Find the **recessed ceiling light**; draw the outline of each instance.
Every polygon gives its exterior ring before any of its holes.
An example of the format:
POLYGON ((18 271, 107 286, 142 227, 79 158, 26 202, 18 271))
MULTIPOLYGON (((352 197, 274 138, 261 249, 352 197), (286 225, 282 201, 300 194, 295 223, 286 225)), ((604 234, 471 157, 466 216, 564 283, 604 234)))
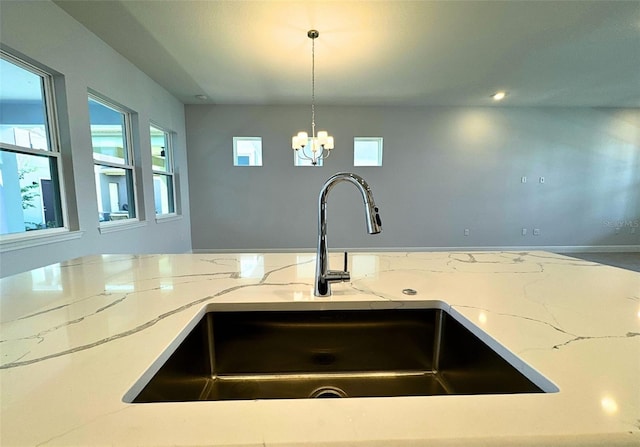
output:
POLYGON ((491 96, 492 99, 496 101, 499 101, 505 98, 506 96, 506 92, 503 91, 499 91, 492 95, 491 96))
POLYGON ((195 95, 195 98, 199 100, 202 100, 203 101, 208 99, 208 96, 200 94, 199 95, 195 95))

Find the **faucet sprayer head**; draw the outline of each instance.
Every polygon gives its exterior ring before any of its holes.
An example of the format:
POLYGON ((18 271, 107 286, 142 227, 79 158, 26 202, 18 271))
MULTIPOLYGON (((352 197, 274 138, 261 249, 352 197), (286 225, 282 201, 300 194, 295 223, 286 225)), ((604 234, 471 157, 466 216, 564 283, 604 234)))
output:
POLYGON ((349 178, 355 181, 356 187, 361 191, 365 207, 365 216, 367 228, 367 232, 370 234, 378 234, 382 232, 382 223, 379 214, 379 210, 375 203, 371 189, 366 181, 361 177, 352 173, 346 173, 349 178))
POLYGON ((382 224, 380 216, 378 212, 378 207, 372 202, 367 202, 366 211, 366 216, 367 230, 369 234, 377 234, 382 232, 382 224))

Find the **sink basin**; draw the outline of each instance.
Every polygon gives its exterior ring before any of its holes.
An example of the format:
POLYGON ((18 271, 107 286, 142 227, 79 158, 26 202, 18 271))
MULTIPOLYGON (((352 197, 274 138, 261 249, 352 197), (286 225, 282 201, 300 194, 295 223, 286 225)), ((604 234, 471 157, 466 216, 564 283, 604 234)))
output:
POLYGON ((195 320, 127 394, 124 400, 133 403, 222 400, 368 397, 557 392, 553 384, 466 320, 454 317, 441 302, 417 303, 396 309, 376 303, 289 304, 271 304, 263 309, 245 305, 221 306, 206 309, 205 314, 195 320))

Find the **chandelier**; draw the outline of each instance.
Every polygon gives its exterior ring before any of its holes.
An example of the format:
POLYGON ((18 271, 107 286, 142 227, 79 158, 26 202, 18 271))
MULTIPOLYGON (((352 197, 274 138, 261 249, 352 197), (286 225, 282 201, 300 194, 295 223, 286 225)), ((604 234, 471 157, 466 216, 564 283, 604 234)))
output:
POLYGON ((316 136, 315 123, 315 40, 319 35, 318 31, 313 29, 308 31, 307 35, 312 41, 312 89, 311 112, 311 139, 306 131, 301 131, 296 135, 292 137, 292 147, 297 153, 298 157, 310 161, 313 166, 317 165, 320 159, 328 158, 334 146, 334 140, 332 136, 329 136, 327 131, 318 131, 316 136))

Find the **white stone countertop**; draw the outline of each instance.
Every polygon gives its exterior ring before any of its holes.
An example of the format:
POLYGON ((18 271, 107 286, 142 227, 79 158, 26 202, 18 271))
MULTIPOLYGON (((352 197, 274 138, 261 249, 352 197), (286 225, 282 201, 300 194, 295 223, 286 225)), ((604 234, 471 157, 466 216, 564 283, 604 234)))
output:
MULTIPOLYGON (((80 258, 0 280, 0 446, 187 445, 241 446, 385 446, 640 445, 640 273, 543 252, 417 252, 413 253, 350 253, 351 283, 334 284, 331 298, 315 298, 312 294, 315 254, 102 255, 80 258), (123 396, 179 334, 209 303, 323 302, 441 300, 557 386, 560 392, 552 393, 365 398, 226 401, 137 404, 124 403, 123 396), (401 294, 406 287, 417 290, 415 297, 401 294)), ((331 267, 340 267, 342 253, 331 254, 331 267)))

